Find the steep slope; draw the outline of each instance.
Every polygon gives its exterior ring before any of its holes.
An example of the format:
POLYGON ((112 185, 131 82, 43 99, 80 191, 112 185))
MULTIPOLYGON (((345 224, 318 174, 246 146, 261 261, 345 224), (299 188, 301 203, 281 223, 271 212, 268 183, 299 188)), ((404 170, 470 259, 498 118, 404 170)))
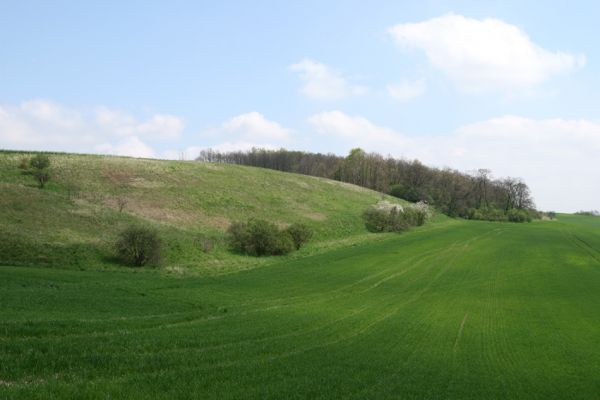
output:
POLYGON ((37 189, 34 179, 18 168, 20 161, 32 154, 13 152, 1 152, 0 160, 0 265, 51 266, 65 268, 93 268, 114 266, 112 245, 118 233, 128 225, 136 223, 150 223, 158 228, 165 243, 164 269, 171 271, 222 272, 272 262, 272 259, 259 259, 233 255, 226 248, 224 240, 227 227, 233 221, 244 220, 250 217, 264 218, 283 226, 295 222, 302 222, 311 226, 315 233, 312 243, 300 252, 288 257, 297 257, 357 241, 378 240, 384 237, 366 233, 360 217, 364 208, 381 198, 381 194, 355 186, 329 180, 251 167, 193 162, 150 160, 88 155, 50 154, 52 179, 44 190, 37 189))

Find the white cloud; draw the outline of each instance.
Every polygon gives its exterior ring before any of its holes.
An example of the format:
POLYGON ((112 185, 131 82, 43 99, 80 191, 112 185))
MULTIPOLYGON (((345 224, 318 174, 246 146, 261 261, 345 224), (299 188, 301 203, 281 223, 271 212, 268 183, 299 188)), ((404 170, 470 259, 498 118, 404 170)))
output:
POLYGON ((459 156, 447 160, 462 168, 473 168, 477 165, 491 168, 499 175, 522 176, 530 186, 541 208, 574 211, 573 206, 585 209, 600 208, 600 188, 596 184, 600 179, 600 170, 595 167, 600 149, 600 123, 582 120, 548 119, 537 120, 514 116, 505 116, 467 125, 457 130, 455 139, 465 151, 459 156))
POLYGON ((121 141, 114 145, 108 143, 99 145, 95 147, 95 152, 106 154, 147 158, 153 158, 157 156, 154 150, 144 143, 136 136, 131 136, 121 141))
POLYGON ((197 146, 189 146, 182 150, 170 149, 163 151, 158 157, 162 159, 177 160, 193 160, 197 158, 199 154, 205 147, 197 146))
POLYGON ((216 128, 209 129, 201 134, 201 140, 206 145, 196 146, 189 146, 183 150, 177 150, 173 149, 164 151, 161 155, 162 158, 173 159, 178 159, 183 158, 187 160, 192 160, 196 158, 202 150, 211 149, 222 152, 239 151, 237 150, 245 151, 253 148, 276 149, 290 145, 292 138, 293 130, 283 127, 275 121, 269 120, 260 113, 254 111, 233 117, 222 123, 216 128))
POLYGON ((316 130, 319 134, 336 136, 344 139, 353 147, 358 146, 370 151, 378 151, 386 154, 407 144, 408 138, 388 128, 375 125, 366 118, 359 116, 350 116, 340 111, 329 111, 316 114, 310 117, 308 121, 316 130))
POLYGON ((118 135, 125 136, 137 135, 148 138, 164 140, 170 140, 179 138, 184 127, 182 119, 171 115, 161 114, 156 114, 145 121, 137 121, 134 117, 127 113, 117 110, 112 110, 106 107, 97 107, 95 110, 95 120, 99 127, 118 135))
POLYGON ((396 42, 402 46, 423 50, 432 65, 445 73, 463 89, 473 91, 492 89, 510 90, 517 88, 527 88, 540 84, 554 75, 571 71, 586 64, 584 56, 555 51, 549 51, 532 42, 526 33, 518 27, 497 19, 489 18, 479 20, 450 14, 421 22, 399 24, 390 28, 389 32, 396 42))
POLYGON ((365 94, 368 90, 366 87, 349 83, 345 77, 340 72, 333 69, 324 64, 309 59, 305 59, 298 63, 291 65, 290 69, 295 72, 299 73, 300 77, 304 82, 304 86, 299 90, 302 94, 308 97, 320 100, 337 100, 357 95, 365 94))
POLYGON ((496 177, 511 176, 523 178, 531 188, 539 207, 546 210, 553 209, 560 211, 577 211, 573 207, 584 209, 600 209, 600 187, 595 183, 600 181, 600 169, 595 167, 600 149, 600 123, 586 120, 545 119, 539 120, 513 116, 495 118, 463 126, 448 136, 408 136, 387 128, 376 125, 362 117, 352 117, 337 111, 319 114, 310 117, 309 121, 320 134, 339 137, 349 148, 358 146, 366 150, 411 159, 416 158, 429 165, 441 167, 448 166, 465 171, 481 168, 490 168, 496 177))
POLYGON ((39 150, 81 152, 100 152, 141 157, 152 157, 156 153, 142 140, 171 140, 179 137, 184 127, 183 121, 174 115, 156 114, 145 120, 139 120, 127 113, 101 106, 91 110, 74 109, 48 100, 32 100, 16 105, 0 106, 0 147, 5 148, 25 150, 39 150))
POLYGON ((394 98, 402 102, 405 102, 411 100, 424 94, 426 90, 426 83, 424 79, 418 79, 420 80, 411 81, 405 80, 395 84, 391 84, 387 86, 387 90, 389 95, 394 98))
POLYGON ((282 147, 278 146, 267 143, 263 143, 240 141, 231 142, 227 141, 210 147, 211 149, 222 152, 236 151, 245 151, 250 150, 253 148, 257 148, 274 150, 282 147))
POLYGON ((276 122, 268 120, 261 114, 257 112, 250 112, 232 118, 223 123, 219 131, 220 135, 225 135, 230 138, 235 137, 242 138, 246 140, 268 140, 285 141, 290 138, 291 130, 284 128, 276 122))
POLYGON ((155 114, 148 120, 137 125, 136 128, 137 133, 144 136, 167 140, 179 138, 184 127, 184 123, 182 119, 171 115, 161 114, 155 114))

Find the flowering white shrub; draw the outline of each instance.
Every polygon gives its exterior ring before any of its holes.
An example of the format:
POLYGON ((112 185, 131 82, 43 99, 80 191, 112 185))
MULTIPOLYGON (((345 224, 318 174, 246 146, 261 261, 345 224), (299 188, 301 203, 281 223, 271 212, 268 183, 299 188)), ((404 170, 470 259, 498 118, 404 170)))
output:
POLYGON ((431 218, 433 214, 433 212, 430 206, 426 203, 422 201, 417 202, 417 203, 410 205, 410 207, 416 210, 425 214, 427 219, 431 218))
POLYGON ((403 212, 404 210, 403 206, 399 204, 395 204, 390 202, 386 200, 382 200, 375 204, 374 207, 376 209, 382 211, 390 212, 395 208, 397 212, 403 212))
POLYGON ((430 207, 427 204, 422 202, 412 205, 404 206, 386 201, 382 200, 366 209, 363 214, 363 218, 367 229, 372 232, 397 232, 405 230, 412 226, 419 226, 424 224, 431 215, 430 207))

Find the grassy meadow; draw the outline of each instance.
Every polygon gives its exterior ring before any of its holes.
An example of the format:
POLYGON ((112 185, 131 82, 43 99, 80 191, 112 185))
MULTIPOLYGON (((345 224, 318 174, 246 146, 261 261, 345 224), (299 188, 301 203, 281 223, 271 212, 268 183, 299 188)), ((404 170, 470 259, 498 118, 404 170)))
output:
POLYGON ((56 167, 65 166, 44 192, 39 190, 20 173, 8 168, 20 155, 2 154, 2 177, 0 296, 0 399, 90 398, 314 399, 599 399, 600 395, 600 218, 559 214, 558 220, 517 224, 441 219, 401 234, 366 235, 359 217, 361 208, 377 200, 379 194, 318 179, 257 169, 217 165, 61 155, 56 167), (269 216, 284 224, 299 220, 311 223, 317 235, 313 243, 293 256, 261 259, 259 268, 221 248, 207 254, 195 250, 187 257, 189 243, 168 252, 166 266, 154 269, 117 267, 110 259, 107 242, 126 223, 142 219, 158 226, 172 246, 192 233, 222 237, 222 218, 241 218, 246 215, 269 216), (107 198, 92 193, 126 192, 130 204, 120 213, 107 198), (107 171, 127 172, 129 184, 121 188, 107 171), (69 196, 69 186, 76 182, 78 195, 69 196), (176 266, 196 273, 173 273, 176 266), (176 204, 172 211, 164 202, 176 204))
POLYGON ((64 269, 121 269, 115 259, 113 246, 119 232, 131 224, 146 224, 157 228, 164 243, 163 269, 180 274, 220 274, 272 263, 272 259, 260 259, 232 254, 225 244, 225 232, 230 223, 255 218, 263 218, 282 226, 297 222, 304 223, 314 230, 314 239, 310 245, 287 258, 299 257, 366 240, 380 240, 381 236, 367 233, 360 216, 364 209, 383 197, 379 193, 352 185, 329 180, 251 167, 193 162, 144 160, 121 157, 62 154, 51 155, 51 179, 44 190, 39 190, 35 180, 18 168, 20 161, 32 154, 0 151, 0 265, 45 266, 64 269), (209 252, 202 249, 205 240, 213 244, 209 252))

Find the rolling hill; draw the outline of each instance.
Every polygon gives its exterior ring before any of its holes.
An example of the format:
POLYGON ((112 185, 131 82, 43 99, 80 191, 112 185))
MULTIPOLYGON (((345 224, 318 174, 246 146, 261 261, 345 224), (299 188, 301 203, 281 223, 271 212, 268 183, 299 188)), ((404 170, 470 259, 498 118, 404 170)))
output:
POLYGON ((282 226, 298 221, 308 225, 316 232, 311 244, 291 258, 366 240, 381 240, 380 236, 367 233, 360 216, 364 208, 381 198, 381 194, 352 185, 329 180, 250 167, 194 162, 147 160, 107 156, 51 154, 51 179, 44 190, 37 189, 34 179, 18 168, 20 161, 31 154, 12 152, 0 152, 0 263, 4 265, 42 265, 63 268, 119 268, 113 259, 113 244, 118 233, 128 225, 144 223, 157 227, 165 243, 164 270, 181 273, 222 273, 269 263, 274 260, 243 257, 230 253, 225 244, 225 232, 230 223, 254 217, 266 219, 282 226), (214 248, 205 253, 202 244, 206 239, 214 244, 214 248))

